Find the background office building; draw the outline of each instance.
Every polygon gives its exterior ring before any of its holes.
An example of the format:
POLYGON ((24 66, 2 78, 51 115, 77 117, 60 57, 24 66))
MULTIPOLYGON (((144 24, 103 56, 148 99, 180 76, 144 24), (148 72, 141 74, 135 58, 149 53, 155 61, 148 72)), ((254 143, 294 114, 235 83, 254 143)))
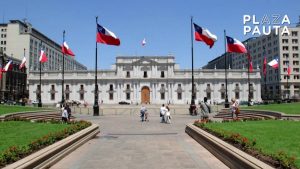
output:
MULTIPOLYGON (((268 99, 277 98, 299 98, 300 90, 300 73, 299 71, 300 67, 299 63, 300 61, 299 57, 300 53, 300 27, 293 28, 289 28, 290 35, 284 33, 281 37, 281 29, 277 36, 274 31, 270 35, 266 35, 254 38, 250 38, 243 42, 246 46, 252 57, 253 68, 259 67, 261 71, 261 75, 262 77, 261 81, 262 87, 262 98, 268 99), (263 65, 264 57, 268 58, 267 59, 267 63, 275 58, 279 58, 279 69, 275 69, 267 65, 266 86, 266 91, 265 89, 265 85, 263 73, 263 65), (291 68, 291 74, 288 78, 287 74, 288 66, 289 64, 291 68)), ((240 69, 243 67, 247 68, 248 60, 246 54, 235 54, 232 58, 232 68, 236 69, 240 69)))
MULTIPOLYGON (((155 56, 142 57, 120 56, 116 58, 116 63, 108 70, 98 70, 99 102, 107 104, 115 104, 121 101, 125 101, 129 103, 141 103, 160 104, 164 103, 179 104, 190 104, 191 100, 191 93, 192 85, 191 81, 192 73, 192 69, 180 69, 178 64, 176 64, 174 56, 155 56)), ((194 74, 195 80, 196 102, 202 101, 204 97, 208 98, 209 102, 214 103, 220 103, 225 101, 225 76, 224 69, 195 69, 194 74)), ((62 97, 61 88, 61 71, 42 71, 42 85, 40 91, 39 80, 39 71, 30 71, 29 76, 29 84, 30 100, 37 100, 39 93, 41 92, 43 104, 54 104, 60 102, 62 97)), ((65 96, 66 100, 75 100, 87 103, 91 105, 94 101, 95 72, 86 70, 79 70, 75 71, 65 71, 65 96)), ((244 101, 248 101, 248 91, 247 70, 234 70, 232 69, 228 71, 228 95, 229 99, 234 98, 244 101)), ((260 88, 260 80, 261 78, 259 70, 254 70, 250 77, 251 82, 250 87, 250 96, 253 101, 261 101, 260 88)))
MULTIPOLYGON (((34 28, 32 26, 30 23, 17 20, 12 20, 8 23, 4 24, 0 24, 0 49, 2 49, 5 54, 9 56, 17 59, 22 60, 24 55, 24 47, 25 49, 25 55, 27 59, 26 66, 29 70, 39 70, 39 55, 41 44, 46 53, 48 57, 48 61, 42 65, 42 70, 61 70, 62 64, 62 58, 61 45, 55 42, 34 28)), ((88 69, 85 66, 78 62, 72 57, 65 57, 65 70, 84 70, 88 69)))

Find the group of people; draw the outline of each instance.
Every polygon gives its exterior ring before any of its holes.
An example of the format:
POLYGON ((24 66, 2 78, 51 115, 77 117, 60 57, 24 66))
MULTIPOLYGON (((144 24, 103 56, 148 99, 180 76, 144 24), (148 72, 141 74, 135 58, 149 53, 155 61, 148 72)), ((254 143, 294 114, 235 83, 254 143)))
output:
MULTIPOLYGON (((166 123, 170 124, 171 122, 170 108, 167 106, 165 106, 164 103, 160 109, 161 124, 162 123, 166 123)), ((142 123, 143 122, 145 121, 149 121, 149 114, 146 107, 143 104, 140 110, 140 115, 142 123)))
POLYGON ((68 104, 64 105, 63 105, 61 109, 62 117, 62 121, 66 123, 66 122, 70 121, 71 117, 71 109, 68 104))
POLYGON ((165 106, 163 103, 162 106, 160 109, 161 124, 162 123, 166 123, 170 124, 171 122, 171 115, 169 106, 165 106))
POLYGON ((144 121, 149 121, 148 116, 149 114, 145 106, 143 104, 140 110, 140 115, 142 123, 144 121))

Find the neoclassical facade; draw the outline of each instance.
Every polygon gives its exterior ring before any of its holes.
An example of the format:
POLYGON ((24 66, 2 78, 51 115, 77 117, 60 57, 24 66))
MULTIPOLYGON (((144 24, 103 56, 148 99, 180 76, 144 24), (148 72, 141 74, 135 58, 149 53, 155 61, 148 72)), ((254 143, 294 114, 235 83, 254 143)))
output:
MULTIPOLYGON (((108 70, 98 70, 99 102, 106 104, 115 104, 121 101, 125 101, 131 103, 141 103, 160 104, 164 103, 179 104, 185 104, 190 103, 192 83, 191 82, 192 73, 191 69, 180 69, 178 64, 175 64, 175 56, 142 56, 138 57, 124 56, 120 56, 116 58, 116 63, 108 70)), ((225 72, 221 69, 195 69, 194 71, 196 98, 196 102, 202 101, 205 96, 209 101, 218 103, 224 101, 225 97, 225 72)), ((68 100, 76 100, 93 104, 94 100, 95 75, 95 71, 91 70, 78 70, 74 71, 65 71, 65 98, 68 100)), ((60 103, 62 94, 61 83, 62 74, 61 71, 42 71, 42 77, 41 96, 43 104, 60 103)), ((227 71, 228 83, 228 95, 229 99, 233 98, 237 98, 242 101, 248 101, 248 92, 247 69, 242 69, 234 70, 230 69, 227 71)), ((250 97, 255 101, 261 101, 261 85, 260 80, 261 78, 259 70, 255 70, 250 76, 250 97)), ((38 100, 39 86, 39 71, 30 71, 28 78, 29 82, 29 96, 31 100, 38 100)))

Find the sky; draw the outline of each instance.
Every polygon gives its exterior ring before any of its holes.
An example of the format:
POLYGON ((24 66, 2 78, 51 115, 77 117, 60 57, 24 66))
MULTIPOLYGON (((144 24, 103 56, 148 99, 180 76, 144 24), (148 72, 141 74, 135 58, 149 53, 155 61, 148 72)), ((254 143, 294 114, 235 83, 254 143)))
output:
POLYGON ((243 15, 255 15, 258 22, 266 15, 271 19, 273 14, 277 14, 281 15, 280 22, 285 14, 288 16, 291 22, 291 26, 297 22, 300 14, 300 0, 212 0, 208 1, 192 0, 95 0, 42 0, 1 0, 0 10, 1 22, 7 23, 11 20, 17 19, 21 20, 25 18, 33 25, 33 27, 58 43, 62 43, 62 32, 66 29, 66 41, 75 54, 75 58, 90 69, 94 69, 95 62, 96 16, 99 16, 98 23, 113 32, 121 39, 121 46, 113 46, 98 44, 98 69, 110 69, 111 65, 115 63, 117 56, 164 56, 171 55, 175 56, 175 62, 179 64, 181 68, 191 68, 191 16, 193 16, 193 22, 210 30, 211 33, 217 35, 218 39, 212 49, 201 42, 194 42, 194 67, 199 68, 207 64, 207 62, 221 55, 225 51, 224 42, 224 29, 227 35, 238 39, 242 41, 252 36, 243 34, 243 15), (145 37, 147 43, 144 47, 140 44, 145 37))

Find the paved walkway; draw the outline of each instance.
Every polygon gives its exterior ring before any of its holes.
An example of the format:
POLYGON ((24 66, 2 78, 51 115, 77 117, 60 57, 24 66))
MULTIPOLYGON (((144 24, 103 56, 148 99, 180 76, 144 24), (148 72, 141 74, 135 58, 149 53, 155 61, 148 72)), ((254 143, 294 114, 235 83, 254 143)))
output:
POLYGON ((150 122, 140 122, 138 116, 133 115, 113 116, 114 115, 94 117, 92 116, 81 115, 78 119, 84 119, 89 120, 100 125, 101 132, 96 138, 91 140, 77 149, 52 167, 54 169, 109 169, 172 169, 176 168, 183 169, 195 169, 201 168, 206 169, 211 168, 215 169, 220 168, 227 168, 224 164, 217 159, 204 148, 185 133, 184 131, 186 123, 192 122, 198 117, 193 117, 186 115, 174 115, 172 119, 172 124, 159 123, 160 119, 159 116, 150 116, 150 122))

